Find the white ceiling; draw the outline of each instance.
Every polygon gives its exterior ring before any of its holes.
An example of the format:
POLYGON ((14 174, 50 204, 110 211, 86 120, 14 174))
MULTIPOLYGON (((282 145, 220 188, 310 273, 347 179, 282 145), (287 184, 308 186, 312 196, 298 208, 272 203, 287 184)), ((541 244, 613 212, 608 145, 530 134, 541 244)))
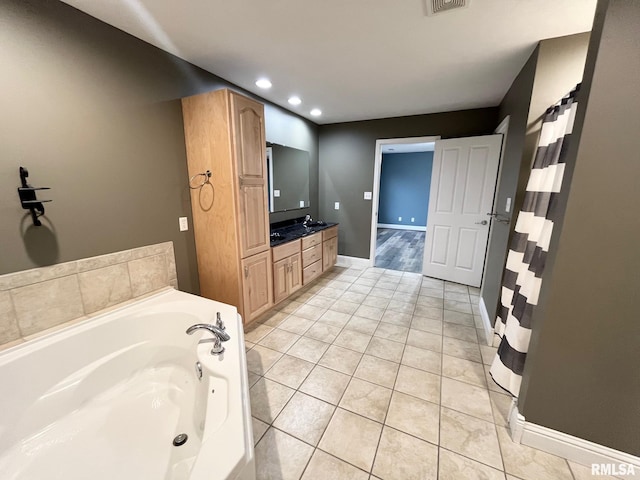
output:
POLYGON ((330 123, 438 112, 498 105, 539 40, 591 30, 596 0, 471 0, 468 7, 427 16, 424 0, 182 0, 63 0, 68 4, 184 59, 317 123, 330 123), (274 86, 268 91, 258 89, 254 83, 261 76, 269 77, 274 86), (294 94, 300 96, 304 102, 295 108, 287 104, 287 98, 294 94), (322 117, 310 117, 309 112, 315 106, 323 111, 322 117))

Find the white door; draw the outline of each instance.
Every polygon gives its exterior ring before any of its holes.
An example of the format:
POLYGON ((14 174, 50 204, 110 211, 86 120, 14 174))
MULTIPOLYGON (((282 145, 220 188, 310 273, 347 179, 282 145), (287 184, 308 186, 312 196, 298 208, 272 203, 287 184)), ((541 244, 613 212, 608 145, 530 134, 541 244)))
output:
POLYGON ((491 213, 502 139, 502 135, 485 136, 440 140, 436 142, 433 165, 423 266, 423 275, 477 287, 480 286, 491 218, 486 214, 491 213))

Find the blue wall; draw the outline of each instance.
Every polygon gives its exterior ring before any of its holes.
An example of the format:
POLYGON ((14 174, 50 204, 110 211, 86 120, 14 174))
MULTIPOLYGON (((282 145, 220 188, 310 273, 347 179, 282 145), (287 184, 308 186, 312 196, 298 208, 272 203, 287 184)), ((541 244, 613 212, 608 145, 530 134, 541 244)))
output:
POLYGON ((418 153, 405 153, 383 154, 380 183, 380 194, 378 222, 382 224, 408 225, 415 226, 426 226, 433 159, 433 152, 422 152, 418 153), (415 217, 415 222, 411 222, 411 217, 415 217), (402 221, 398 221, 398 217, 402 217, 402 221))

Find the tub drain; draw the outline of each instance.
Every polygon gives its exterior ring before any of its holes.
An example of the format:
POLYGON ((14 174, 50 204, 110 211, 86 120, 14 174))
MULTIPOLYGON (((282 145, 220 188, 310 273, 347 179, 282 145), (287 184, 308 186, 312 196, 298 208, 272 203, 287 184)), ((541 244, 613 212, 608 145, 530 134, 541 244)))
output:
POLYGON ((180 446, 186 443, 188 439, 188 435, 184 433, 181 433, 176 436, 173 440, 173 445, 176 446, 180 446))

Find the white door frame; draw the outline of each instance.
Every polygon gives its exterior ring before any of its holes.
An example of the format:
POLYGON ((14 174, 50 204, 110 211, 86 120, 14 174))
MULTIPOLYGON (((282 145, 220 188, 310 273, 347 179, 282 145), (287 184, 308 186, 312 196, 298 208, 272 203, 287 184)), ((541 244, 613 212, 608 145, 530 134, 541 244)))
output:
MULTIPOLYGON (((489 234, 481 283, 479 295, 479 303, 478 305, 486 336, 487 344, 491 345, 493 341, 493 329, 484 300, 485 277, 486 271, 486 263, 492 238, 494 222, 497 220, 495 216, 491 216, 489 234)), ((494 196, 494 200, 491 212, 497 214, 498 207, 497 203, 500 183, 503 168, 506 143, 510 121, 510 115, 507 115, 494 130, 494 134, 502 134, 503 138, 497 175, 496 182, 496 188, 494 196)), ((512 216, 513 208, 513 201, 509 212, 512 216)))
MULTIPOLYGON (((498 192, 498 187, 500 184, 500 180, 502 172, 504 161, 506 138, 509 126, 510 119, 510 115, 507 115, 494 131, 494 134, 502 134, 503 138, 499 161, 498 169, 496 177, 496 187, 494 195, 494 199, 491 212, 495 214, 497 210, 498 192)), ((488 237, 487 250, 485 257, 483 268, 483 273, 481 283, 481 293, 484 286, 485 273, 486 267, 486 262, 494 224, 496 219, 493 215, 490 220, 489 233, 488 237)))
POLYGON ((376 140, 375 156, 374 179, 372 199, 372 213, 371 228, 370 251, 369 264, 372 268, 375 264, 375 254, 377 238, 377 231, 379 204, 380 181, 382 158, 382 146, 392 144, 408 144, 434 142, 441 139, 441 136, 433 136, 411 137, 388 139, 380 139, 376 140))

